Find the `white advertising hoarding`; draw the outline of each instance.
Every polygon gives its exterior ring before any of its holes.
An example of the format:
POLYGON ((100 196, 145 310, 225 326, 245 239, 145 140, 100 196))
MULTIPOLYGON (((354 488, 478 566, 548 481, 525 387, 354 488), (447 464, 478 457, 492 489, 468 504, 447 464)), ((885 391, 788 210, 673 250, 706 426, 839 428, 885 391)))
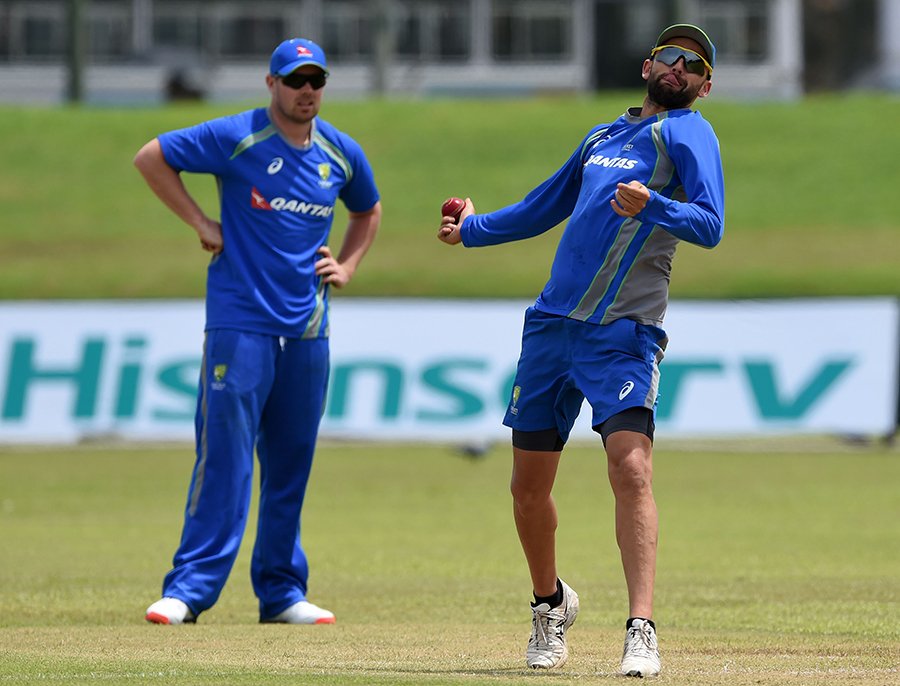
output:
MULTIPOLYGON (((671 303, 665 324, 671 340, 663 363, 656 433, 669 437, 829 433, 886 434, 893 430, 897 417, 900 308, 894 298, 671 303)), ((0 303, 0 443, 64 443, 103 437, 167 441, 192 439, 194 407, 203 336, 203 304, 197 300, 0 303)), ((501 425, 518 354, 525 302, 338 298, 332 302, 332 375, 321 435, 370 440, 431 440, 473 443, 508 439, 508 430, 501 425)), ((583 412, 573 436, 590 436, 589 412, 583 412)))

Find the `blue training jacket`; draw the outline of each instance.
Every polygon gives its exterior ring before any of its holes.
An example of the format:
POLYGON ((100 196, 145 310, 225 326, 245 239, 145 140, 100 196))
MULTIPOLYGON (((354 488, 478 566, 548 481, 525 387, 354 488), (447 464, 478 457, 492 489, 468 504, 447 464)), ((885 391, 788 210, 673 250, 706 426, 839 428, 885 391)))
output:
POLYGON ((462 243, 468 247, 493 245, 540 235, 569 218, 556 252, 549 279, 534 306, 540 311, 603 325, 625 317, 646 324, 660 326, 665 316, 672 259, 679 239, 710 248, 720 243, 724 228, 724 181, 718 141, 709 123, 698 113, 689 109, 671 110, 641 120, 639 108, 631 108, 614 122, 593 128, 562 167, 519 202, 494 212, 469 216, 461 227, 462 243), (641 181, 652 193, 646 207, 634 217, 622 218, 609 206, 619 182, 641 181))

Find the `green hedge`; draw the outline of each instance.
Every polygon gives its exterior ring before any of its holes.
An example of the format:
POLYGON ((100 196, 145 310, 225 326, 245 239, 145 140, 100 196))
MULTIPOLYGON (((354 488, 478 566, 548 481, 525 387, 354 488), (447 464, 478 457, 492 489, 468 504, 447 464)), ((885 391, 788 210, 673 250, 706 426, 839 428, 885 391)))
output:
MULTIPOLYGON (((717 101, 714 94, 700 109, 719 134, 726 175, 726 235, 712 253, 686 244, 679 249, 673 272, 672 297, 707 298, 900 294, 900 219, 898 215, 896 154, 900 147, 900 100, 884 94, 817 97, 793 103, 717 101)), ((448 195, 470 195, 481 212, 516 201, 560 166, 591 125, 612 119, 642 98, 636 91, 595 97, 512 100, 325 101, 322 115, 360 141, 371 159, 383 197, 384 217, 380 236, 346 294, 364 296, 533 297, 546 279, 559 230, 516 244, 477 250, 447 247, 435 240, 440 204, 448 195)), ((196 105, 149 109, 0 108, 3 135, 0 180, 3 220, 0 224, 0 299, 201 297, 207 259, 193 235, 154 198, 130 162, 138 147, 158 133, 263 103, 196 105)), ((215 185, 209 177, 197 176, 186 179, 205 207, 215 213, 215 185)), ((346 214, 337 211, 333 245, 338 245, 346 214)))

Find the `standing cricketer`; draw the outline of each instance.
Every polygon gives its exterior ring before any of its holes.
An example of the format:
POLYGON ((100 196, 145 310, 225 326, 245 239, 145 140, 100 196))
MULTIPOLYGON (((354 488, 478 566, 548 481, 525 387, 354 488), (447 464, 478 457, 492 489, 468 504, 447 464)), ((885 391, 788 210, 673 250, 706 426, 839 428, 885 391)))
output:
POLYGON ((328 289, 347 285, 376 236, 382 211, 371 168, 359 144, 318 116, 328 75, 324 51, 312 41, 298 38, 282 42, 273 52, 266 81, 271 97, 270 105, 160 135, 140 149, 134 162, 157 197, 197 233, 202 248, 212 253, 207 280, 205 340, 196 417, 196 462, 188 496, 182 538, 159 599, 147 608, 146 620, 163 625, 192 622, 217 601, 237 555, 248 514, 255 448, 259 461, 261 489, 257 532, 250 571, 262 622, 300 624, 334 623, 334 614, 307 601, 308 562, 300 540, 300 516, 312 462, 329 372, 328 289), (220 194, 220 222, 207 216, 187 191, 179 174, 183 171, 215 175, 220 194), (327 244, 337 200, 344 204, 350 214, 341 250, 335 257, 327 244))

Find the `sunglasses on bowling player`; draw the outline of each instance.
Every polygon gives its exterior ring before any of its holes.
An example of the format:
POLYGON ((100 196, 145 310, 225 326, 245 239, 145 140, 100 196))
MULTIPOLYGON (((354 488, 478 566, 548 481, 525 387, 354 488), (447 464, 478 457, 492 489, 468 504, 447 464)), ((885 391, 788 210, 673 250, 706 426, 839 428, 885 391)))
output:
POLYGON ((313 90, 318 90, 325 86, 327 78, 325 74, 321 72, 310 74, 306 74, 294 72, 286 76, 279 77, 282 83, 286 86, 292 89, 299 90, 309 83, 313 90))
POLYGON ((701 76, 705 76, 707 72, 712 73, 712 67, 704 57, 695 51, 675 45, 662 45, 651 50, 650 57, 659 61, 668 66, 674 66, 679 59, 683 58, 687 72, 701 76))

